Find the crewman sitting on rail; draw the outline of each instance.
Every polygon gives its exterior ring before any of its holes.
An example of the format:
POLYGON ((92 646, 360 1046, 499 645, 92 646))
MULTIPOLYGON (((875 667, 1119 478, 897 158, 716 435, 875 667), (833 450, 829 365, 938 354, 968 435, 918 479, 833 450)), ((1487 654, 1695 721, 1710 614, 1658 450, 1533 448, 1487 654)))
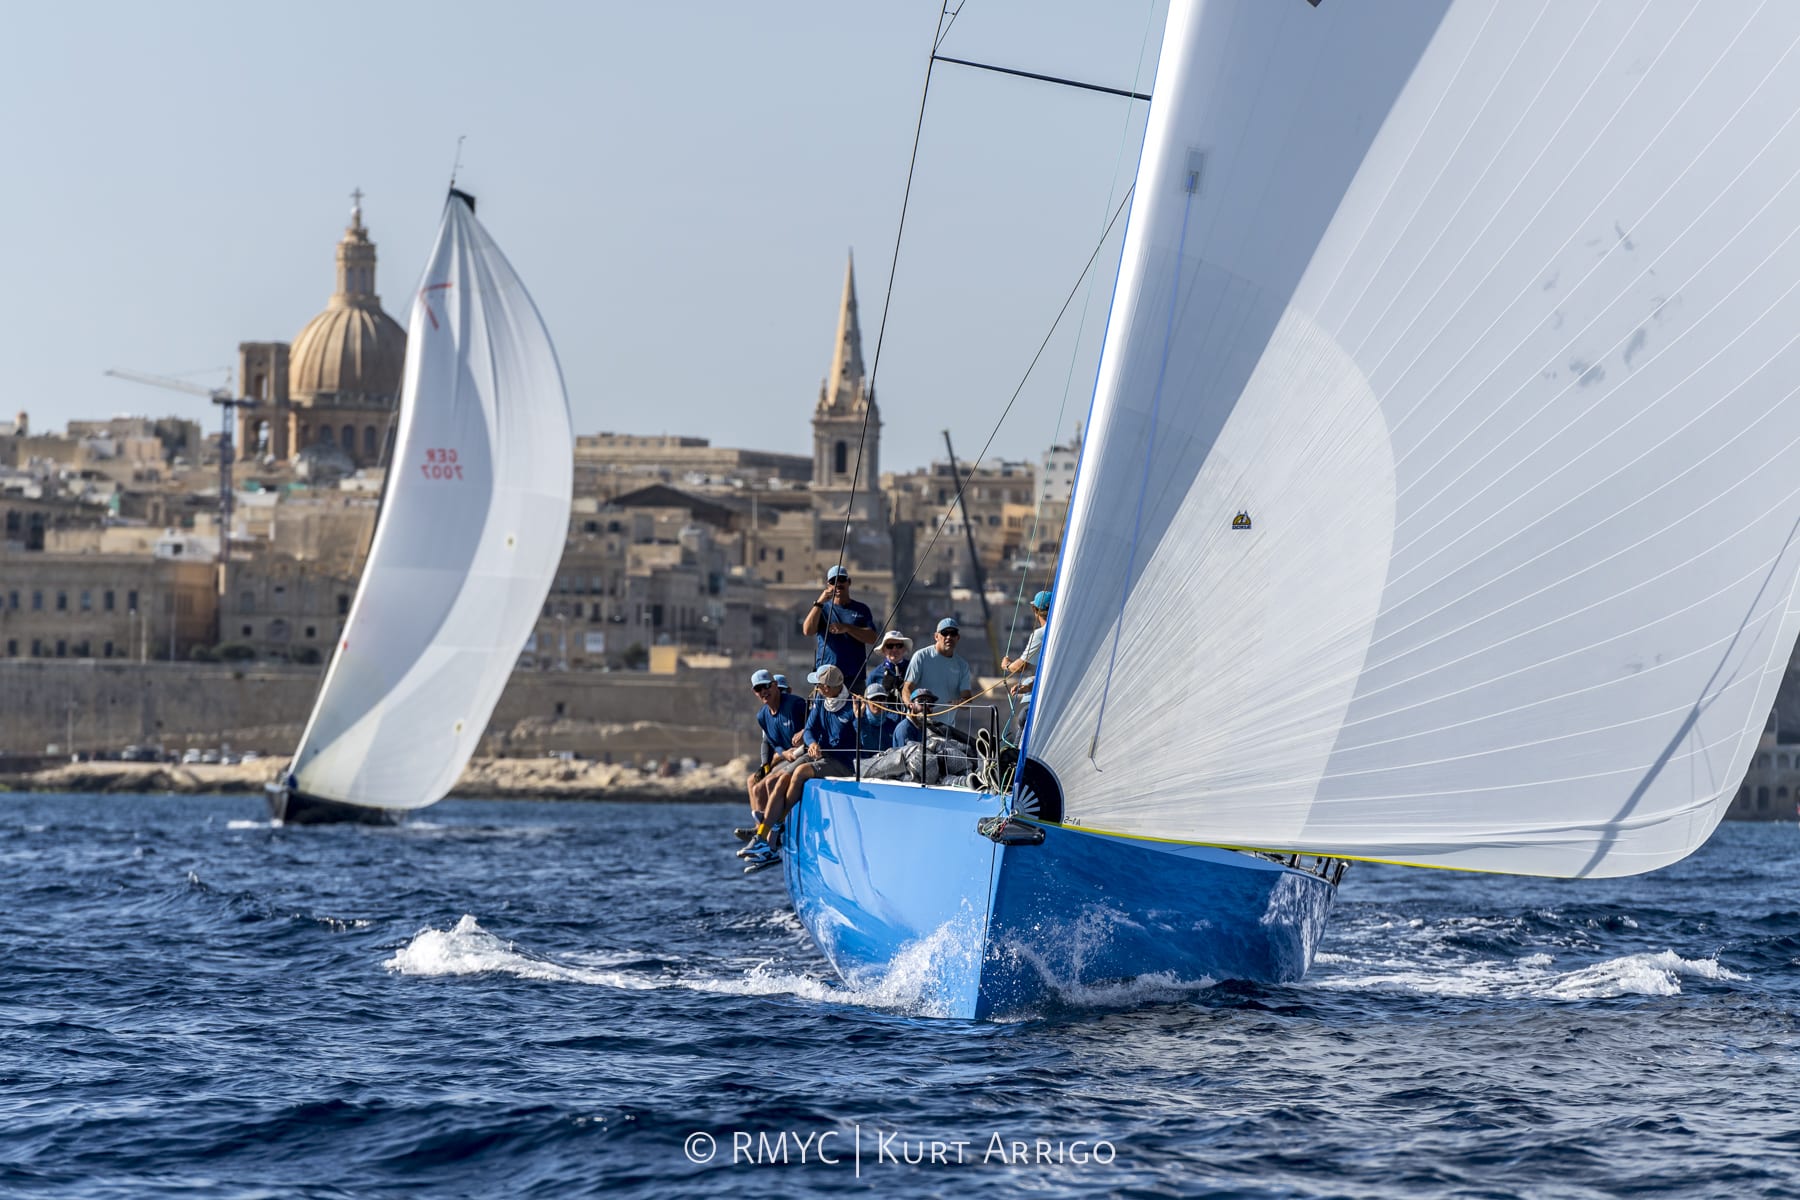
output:
POLYGON ((804 748, 791 770, 772 776, 769 806, 745 854, 746 874, 779 863, 779 837, 786 814, 800 801, 806 780, 817 777, 844 776, 854 774, 857 745, 856 714, 846 690, 843 673, 836 665, 825 664, 807 677, 818 689, 802 732, 804 748))
POLYGON ((755 836, 755 827, 764 821, 769 806, 770 788, 776 773, 797 757, 806 713, 805 703, 797 697, 783 693, 768 669, 759 669, 751 676, 751 686, 760 701, 756 716, 761 734, 761 766, 745 781, 753 819, 752 828, 738 828, 734 832, 739 840, 747 842, 755 836))

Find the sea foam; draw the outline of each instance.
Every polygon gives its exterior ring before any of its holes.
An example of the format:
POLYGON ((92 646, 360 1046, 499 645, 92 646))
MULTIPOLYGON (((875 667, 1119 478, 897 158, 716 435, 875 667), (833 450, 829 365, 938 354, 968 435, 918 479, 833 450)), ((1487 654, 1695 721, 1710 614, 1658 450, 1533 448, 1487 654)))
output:
POLYGON ((449 930, 423 929, 382 964, 393 973, 415 976, 464 976, 494 973, 522 978, 639 991, 670 989, 745 996, 791 996, 823 1003, 845 1004, 933 1016, 932 981, 935 961, 946 950, 942 940, 955 936, 947 929, 908 948, 884 976, 841 986, 808 973, 779 969, 769 962, 750 963, 739 975, 684 971, 674 966, 655 971, 610 968, 600 965, 613 955, 583 954, 577 962, 556 961, 527 953, 481 927, 474 916, 465 914, 449 930))
POLYGON ((1509 960, 1450 963, 1400 960, 1356 961, 1342 955, 1320 955, 1320 965, 1337 968, 1337 973, 1316 975, 1311 982, 1317 987, 1363 991, 1385 990, 1455 998, 1535 999, 1568 1001, 1612 998, 1629 995, 1664 996, 1680 994, 1682 977, 1733 983, 1748 978, 1720 965, 1715 958, 1687 959, 1669 950, 1628 955, 1569 970, 1557 970, 1553 955, 1540 952, 1509 960))

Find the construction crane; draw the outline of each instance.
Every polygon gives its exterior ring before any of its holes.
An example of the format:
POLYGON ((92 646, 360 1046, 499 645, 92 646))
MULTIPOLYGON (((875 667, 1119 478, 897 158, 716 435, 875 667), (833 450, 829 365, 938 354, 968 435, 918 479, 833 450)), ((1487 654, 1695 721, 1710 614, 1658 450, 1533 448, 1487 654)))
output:
POLYGON ((106 371, 105 375, 148 385, 205 397, 221 408, 221 433, 219 445, 219 544, 218 561, 222 564, 229 563, 234 496, 233 466, 234 462, 234 409, 257 407, 254 399, 234 396, 228 389, 207 387, 184 380, 125 369, 114 368, 106 371))

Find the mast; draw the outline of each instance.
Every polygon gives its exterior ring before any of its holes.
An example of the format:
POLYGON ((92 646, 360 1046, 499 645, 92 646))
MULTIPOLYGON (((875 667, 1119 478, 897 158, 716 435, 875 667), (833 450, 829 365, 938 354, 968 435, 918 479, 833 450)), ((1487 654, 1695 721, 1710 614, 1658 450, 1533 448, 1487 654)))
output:
MULTIPOLYGON (((991 610, 987 597, 985 574, 977 549, 966 496, 967 483, 958 489, 957 500, 961 509, 971 567, 983 615, 984 631, 995 674, 999 674, 1000 652, 994 629, 991 610)), ((943 430, 952 479, 960 479, 960 472, 952 443, 950 429, 943 430)), ((974 463, 971 467, 970 484, 979 465, 974 463)))

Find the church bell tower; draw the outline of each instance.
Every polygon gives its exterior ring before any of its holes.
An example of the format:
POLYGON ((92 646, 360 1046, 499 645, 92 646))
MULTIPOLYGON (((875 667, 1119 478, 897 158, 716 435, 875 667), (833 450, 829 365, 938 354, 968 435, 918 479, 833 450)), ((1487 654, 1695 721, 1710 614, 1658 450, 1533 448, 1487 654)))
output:
POLYGON ((834 350, 829 372, 822 383, 813 419, 814 441, 812 489, 840 513, 850 503, 858 519, 878 521, 885 509, 880 491, 879 447, 880 417, 873 392, 865 376, 852 258, 847 261, 834 350))

